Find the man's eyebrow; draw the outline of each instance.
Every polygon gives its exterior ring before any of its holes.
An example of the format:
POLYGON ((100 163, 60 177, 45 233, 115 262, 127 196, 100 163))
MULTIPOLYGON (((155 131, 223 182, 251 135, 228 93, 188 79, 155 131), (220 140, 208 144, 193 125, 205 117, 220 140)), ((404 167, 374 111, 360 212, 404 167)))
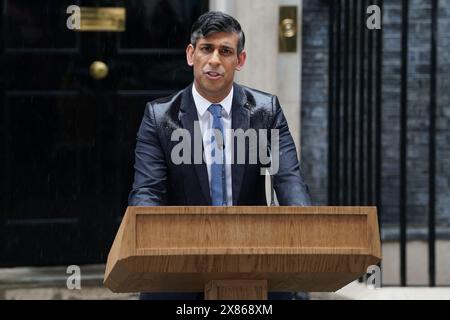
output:
MULTIPOLYGON (((218 46, 223 48, 223 47, 234 50, 233 47, 233 45, 227 42, 223 44, 221 44, 218 46)), ((204 46, 214 47, 215 45, 213 43, 209 43, 205 42, 207 43, 202 43, 199 45, 204 46)))
POLYGON ((233 45, 230 43, 226 42, 220 46, 225 47, 227 47, 233 49, 233 45))

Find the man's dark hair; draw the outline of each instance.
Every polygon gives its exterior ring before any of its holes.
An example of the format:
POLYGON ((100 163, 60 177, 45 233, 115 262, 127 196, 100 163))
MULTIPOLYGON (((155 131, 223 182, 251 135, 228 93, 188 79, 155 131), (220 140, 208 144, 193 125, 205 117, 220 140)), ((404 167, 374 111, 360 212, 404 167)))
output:
POLYGON ((222 12, 216 11, 210 11, 200 16, 193 25, 191 31, 191 44, 195 47, 196 43, 198 39, 202 38, 214 33, 221 32, 236 33, 239 39, 238 41, 237 52, 238 56, 243 50, 245 45, 245 36, 238 21, 231 16, 222 12))

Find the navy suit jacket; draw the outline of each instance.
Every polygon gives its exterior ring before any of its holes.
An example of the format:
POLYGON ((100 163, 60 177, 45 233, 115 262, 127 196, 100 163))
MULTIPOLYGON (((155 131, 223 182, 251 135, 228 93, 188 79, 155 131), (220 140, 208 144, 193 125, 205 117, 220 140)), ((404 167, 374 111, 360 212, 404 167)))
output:
MULTIPOLYGON (((129 206, 188 205, 211 205, 210 189, 206 164, 174 164, 171 160, 172 150, 180 141, 171 141, 171 135, 174 130, 181 128, 187 129, 191 134, 191 145, 194 146, 194 125, 198 125, 198 117, 192 94, 192 84, 171 96, 147 103, 141 125, 138 132, 135 153, 135 173, 133 187, 129 197, 129 206)), ((286 120, 276 96, 235 84, 232 105, 232 129, 268 129, 279 129, 279 169, 273 180, 276 193, 280 205, 293 205, 306 206, 311 204, 308 188, 302 177, 295 146, 286 120)), ((232 185, 233 205, 266 205, 265 188, 265 177, 259 173, 263 165, 259 162, 250 164, 248 158, 250 147, 247 139, 246 144, 246 164, 238 163, 235 152, 235 160, 232 166, 232 185)))

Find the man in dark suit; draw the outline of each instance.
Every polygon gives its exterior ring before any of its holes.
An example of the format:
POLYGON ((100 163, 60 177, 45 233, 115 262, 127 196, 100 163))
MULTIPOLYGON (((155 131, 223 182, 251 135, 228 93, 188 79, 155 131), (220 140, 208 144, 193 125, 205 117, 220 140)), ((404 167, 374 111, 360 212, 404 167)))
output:
MULTIPOLYGON (((135 155, 135 180, 129 198, 129 206, 188 205, 266 205, 265 188, 265 176, 260 173, 266 162, 261 159, 251 160, 253 155, 270 154, 278 161, 273 177, 273 184, 280 205, 310 205, 310 198, 307 186, 302 178, 295 146, 284 115, 276 96, 234 83, 234 72, 242 69, 246 61, 245 37, 238 22, 232 17, 220 12, 208 12, 200 17, 192 26, 191 41, 186 50, 187 62, 194 70, 194 83, 171 96, 153 101, 147 104, 138 134, 135 155), (255 132, 256 140, 238 138, 232 133, 239 132, 255 132), (180 151, 181 142, 189 147, 180 151), (276 134, 276 148, 272 138, 276 134), (180 136, 186 140, 180 142, 180 136)), ((193 298, 197 296, 186 294, 146 294, 146 298, 160 299, 193 298)))

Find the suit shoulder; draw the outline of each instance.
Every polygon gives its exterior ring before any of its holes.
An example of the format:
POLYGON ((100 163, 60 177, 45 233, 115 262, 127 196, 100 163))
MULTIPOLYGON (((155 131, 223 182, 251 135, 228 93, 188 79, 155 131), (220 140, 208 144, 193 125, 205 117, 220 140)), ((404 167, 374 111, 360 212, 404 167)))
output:
POLYGON ((241 86, 247 96, 253 96, 259 100, 268 101, 270 102, 275 96, 275 95, 260 90, 245 86, 241 86))
POLYGON ((178 111, 180 107, 181 101, 181 97, 184 91, 185 90, 183 90, 176 92, 171 95, 164 97, 158 98, 146 103, 146 109, 151 112, 154 117, 156 122, 159 123, 168 115, 178 111))
POLYGON ((272 113, 274 110, 274 103, 277 98, 275 95, 259 90, 244 86, 240 86, 245 94, 248 104, 249 102, 250 109, 256 109, 253 111, 259 110, 272 113))

